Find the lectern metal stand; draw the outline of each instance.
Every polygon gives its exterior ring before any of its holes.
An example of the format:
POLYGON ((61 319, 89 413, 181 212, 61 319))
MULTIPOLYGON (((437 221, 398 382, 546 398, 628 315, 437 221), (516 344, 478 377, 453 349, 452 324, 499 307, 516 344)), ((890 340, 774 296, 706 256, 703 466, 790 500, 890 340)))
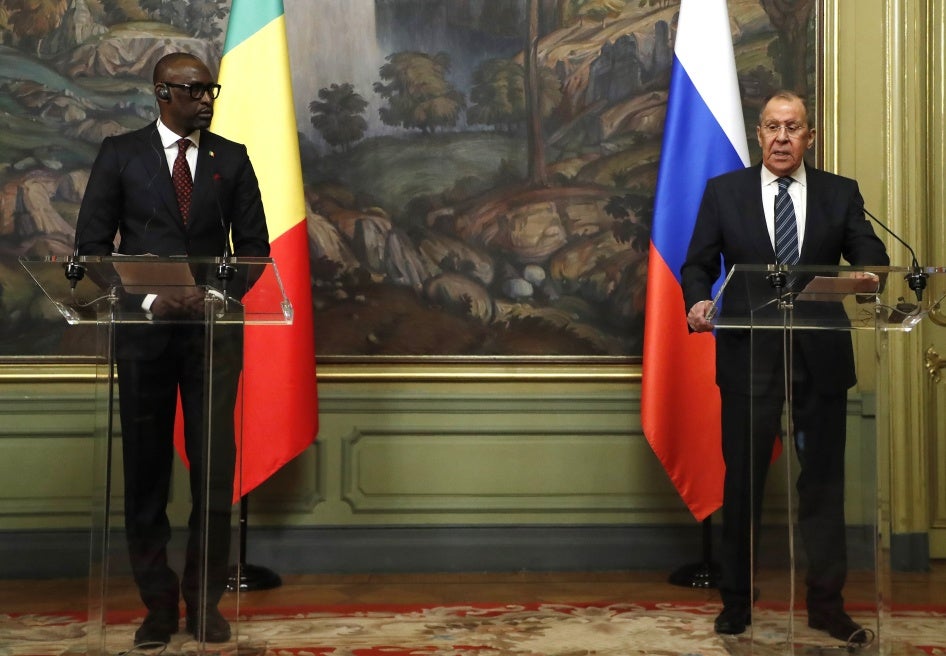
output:
MULTIPOLYGON (((134 634, 147 612, 131 573, 152 566, 164 571, 160 558, 149 549, 150 541, 127 541, 125 531, 115 526, 123 515, 123 487, 127 484, 122 469, 117 361, 139 358, 149 343, 172 339, 189 343, 188 352, 200 354, 201 382, 187 396, 199 400, 203 422, 191 440, 191 458, 203 464, 158 485, 170 484, 170 495, 189 495, 191 489, 200 490, 203 500, 189 517, 170 517, 170 526, 157 525, 157 538, 168 537, 167 564, 182 578, 185 558, 196 565, 198 575, 188 577, 187 598, 198 603, 197 627, 188 634, 184 620, 184 601, 180 601, 180 631, 171 638, 174 648, 183 653, 238 653, 250 644, 239 628, 239 590, 222 593, 237 544, 238 520, 234 518, 240 491, 242 403, 237 392, 243 360, 243 326, 291 324, 292 311, 273 261, 268 258, 173 258, 116 256, 24 258, 20 261, 69 324, 96 327, 96 410, 95 469, 90 538, 88 654, 115 655, 134 648, 134 634), (205 611, 223 593, 217 607, 231 625, 230 640, 212 644, 194 636, 204 635, 205 611), (153 296, 183 300, 180 309, 171 317, 154 316, 147 301, 153 296), (187 541, 188 531, 171 529, 189 523, 197 527, 197 539, 187 541), (209 572, 223 572, 222 580, 209 572)), ((147 400, 136 407, 124 406, 124 421, 153 422, 147 400)), ((155 451, 155 457, 172 457, 170 451, 155 451)))

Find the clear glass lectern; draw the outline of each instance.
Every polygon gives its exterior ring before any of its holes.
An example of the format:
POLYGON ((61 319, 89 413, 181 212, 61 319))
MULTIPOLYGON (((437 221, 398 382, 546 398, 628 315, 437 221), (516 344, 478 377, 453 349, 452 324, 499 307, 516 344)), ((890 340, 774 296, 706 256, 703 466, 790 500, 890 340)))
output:
POLYGON ((240 490, 241 425, 242 405, 238 391, 241 377, 254 375, 243 368, 243 330, 246 325, 291 324, 293 312, 271 258, 164 258, 148 256, 20 258, 22 264, 69 324, 94 326, 96 345, 96 410, 95 469, 90 541, 88 648, 89 654, 120 654, 134 647, 134 634, 145 615, 144 597, 167 594, 166 579, 175 573, 180 583, 180 631, 171 637, 174 648, 183 653, 236 653, 246 641, 239 631, 239 588, 226 592, 231 563, 238 567, 238 519, 234 517, 240 490), (147 437, 160 396, 121 394, 122 380, 150 380, 156 370, 167 371, 186 362, 192 363, 177 399, 166 396, 162 402, 178 405, 176 439, 192 465, 182 490, 171 486, 171 494, 193 493, 190 515, 164 522, 160 499, 149 491, 169 487, 170 481, 150 474, 149 459, 173 459, 170 444, 155 445, 143 438, 132 445, 118 439, 120 427, 147 437), (114 526, 124 513, 125 488, 137 484, 143 494, 136 516, 157 517, 140 523, 152 527, 147 531, 127 531, 114 526), (231 636, 223 642, 212 638, 207 609, 216 607, 230 624, 231 636), (155 367, 152 362, 170 340, 180 361, 155 367), (194 420, 185 440, 180 426, 185 407, 194 420), (122 468, 130 450, 137 452, 137 470, 122 468), (153 574, 166 580, 152 590, 153 574), (177 532, 171 526, 182 523, 190 527, 177 532), (167 541, 166 557, 158 545, 167 541))
POLYGON ((891 267, 788 267, 737 265, 730 270, 713 303, 718 353, 717 366, 727 366, 727 394, 741 398, 730 407, 739 408, 723 421, 749 441, 741 507, 737 497, 724 512, 724 532, 730 517, 745 518, 730 525, 751 527, 736 538, 740 553, 727 562, 744 563, 748 571, 739 570, 752 601, 751 626, 730 644, 738 654, 811 654, 841 649, 854 653, 901 653, 884 630, 890 611, 889 424, 889 407, 899 389, 888 373, 889 340, 904 338, 946 294, 946 278, 941 270, 919 270, 891 267), (843 638, 831 637, 823 627, 809 627, 808 608, 830 607, 837 589, 842 591, 844 608, 864 629, 843 638), (808 405, 813 390, 837 412, 813 412, 808 405))

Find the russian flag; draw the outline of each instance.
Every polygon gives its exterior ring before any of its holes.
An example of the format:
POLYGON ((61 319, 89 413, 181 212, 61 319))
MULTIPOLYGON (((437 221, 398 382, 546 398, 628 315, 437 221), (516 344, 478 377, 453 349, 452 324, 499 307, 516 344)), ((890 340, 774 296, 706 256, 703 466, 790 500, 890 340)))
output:
POLYGON ((656 193, 646 295, 642 388, 642 424, 645 436, 695 519, 703 520, 722 505, 724 466, 721 450, 720 396, 715 381, 715 346, 713 333, 688 334, 680 274, 707 179, 750 164, 726 0, 681 0, 656 193))

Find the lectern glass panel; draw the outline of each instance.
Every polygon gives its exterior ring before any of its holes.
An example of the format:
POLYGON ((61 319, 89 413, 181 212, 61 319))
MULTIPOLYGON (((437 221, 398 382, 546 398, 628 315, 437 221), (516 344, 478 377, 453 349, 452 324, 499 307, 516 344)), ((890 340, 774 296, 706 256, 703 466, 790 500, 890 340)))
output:
POLYGON ((88 653, 112 655, 147 646, 136 632, 149 608, 178 618, 178 630, 171 630, 172 650, 182 653, 232 651, 246 641, 239 628, 239 585, 229 591, 228 581, 238 581, 239 509, 242 400, 238 392, 242 373, 244 325, 291 323, 293 313, 272 260, 265 258, 175 258, 117 257, 25 258, 21 262, 70 325, 92 325, 96 334, 96 411, 95 466, 90 557, 88 653), (183 517, 165 515, 169 499, 189 498, 183 517), (169 431, 174 423, 175 445, 154 438, 169 431), (218 620, 217 610, 230 628, 218 620))
POLYGON ((889 401, 898 392, 889 382, 887 357, 890 340, 910 339, 910 333, 937 301, 939 283, 931 284, 924 300, 918 301, 911 270, 894 268, 733 266, 713 303, 719 354, 738 368, 722 393, 727 400, 723 423, 727 468, 741 473, 728 492, 722 519, 724 532, 730 532, 720 552, 724 586, 727 582, 752 605, 751 626, 734 644, 744 653, 806 654, 839 647, 866 653, 892 653, 883 625, 890 609, 889 544, 890 527, 886 456, 889 401), (837 623, 823 619, 842 607, 863 629, 840 635, 837 623))

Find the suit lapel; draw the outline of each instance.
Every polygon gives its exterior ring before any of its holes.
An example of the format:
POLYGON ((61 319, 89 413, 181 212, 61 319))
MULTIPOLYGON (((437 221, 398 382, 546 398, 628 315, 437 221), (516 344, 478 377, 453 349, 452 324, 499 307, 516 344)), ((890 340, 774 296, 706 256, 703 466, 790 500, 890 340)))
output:
POLYGON ((827 222, 824 217, 821 205, 817 202, 823 195, 822 179, 817 170, 806 166, 807 192, 805 231, 805 237, 801 246, 799 263, 814 262, 820 262, 817 254, 818 246, 825 242, 827 222))
POLYGON ((213 147, 213 137, 208 131, 201 131, 191 208, 191 220, 212 219, 216 222, 219 212, 215 195, 216 191, 214 176, 219 174, 215 160, 216 154, 213 147), (199 208, 196 213, 193 208, 199 208))
POLYGON ((157 128, 155 123, 148 134, 149 146, 148 151, 160 153, 159 157, 148 156, 142 158, 145 167, 151 179, 155 181, 155 188, 159 196, 166 207, 170 217, 179 225, 183 227, 177 202, 176 195, 171 178, 169 166, 157 128))
POLYGON ((743 200, 741 208, 741 220, 747 232, 747 237, 758 255, 759 262, 774 262, 775 254, 766 224, 761 191, 761 165, 757 165, 746 170, 750 172, 745 177, 745 191, 739 195, 743 200))

